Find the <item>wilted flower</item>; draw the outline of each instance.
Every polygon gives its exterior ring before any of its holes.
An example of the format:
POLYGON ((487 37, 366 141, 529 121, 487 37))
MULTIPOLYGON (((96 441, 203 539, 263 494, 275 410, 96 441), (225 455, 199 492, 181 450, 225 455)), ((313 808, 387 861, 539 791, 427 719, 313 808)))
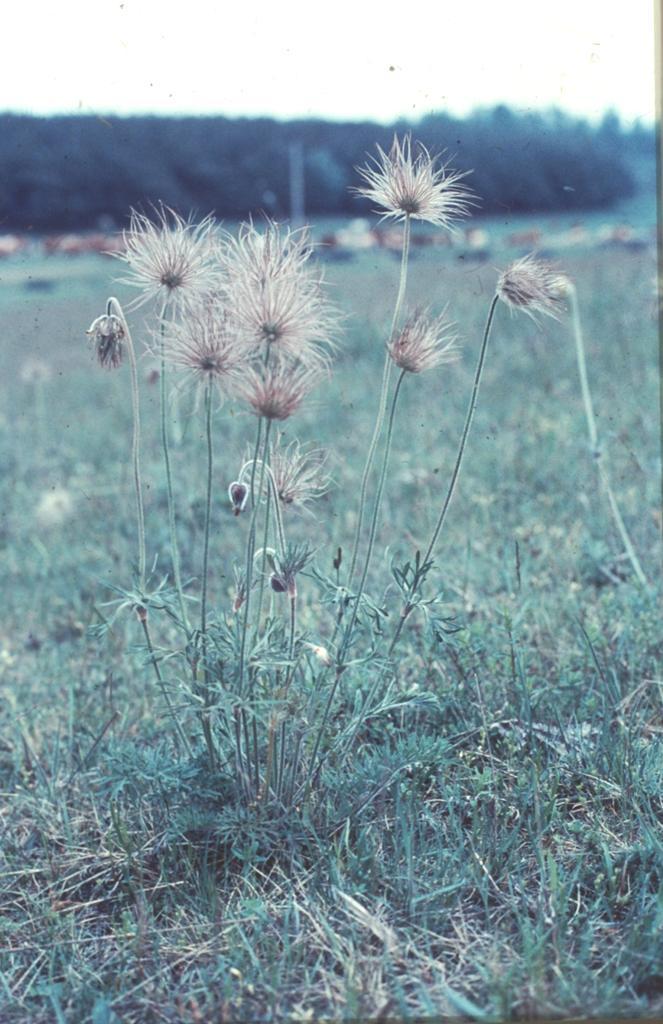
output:
POLYGON ((213 289, 217 274, 213 265, 214 252, 211 237, 214 222, 211 217, 206 217, 198 225, 186 222, 170 208, 162 206, 155 210, 156 222, 142 214, 132 210, 129 230, 123 233, 125 251, 111 254, 128 264, 129 272, 120 282, 139 289, 142 293, 133 303, 134 308, 160 296, 178 304, 188 304, 213 289))
POLYGON ((95 347, 98 360, 101 366, 109 369, 119 367, 123 358, 125 330, 121 319, 113 314, 103 314, 95 319, 86 333, 91 339, 95 347))
POLYGON ((246 505, 249 493, 249 487, 245 484, 238 481, 233 481, 229 487, 228 492, 234 515, 237 516, 242 512, 246 505))
POLYGON ((280 360, 271 362, 265 367, 247 369, 237 383, 238 390, 249 403, 256 414, 271 420, 284 420, 290 417, 299 407, 304 398, 322 380, 322 374, 317 370, 302 366, 297 366, 280 360))
POLYGON ((443 227, 448 228, 454 219, 467 214, 472 203, 472 192, 459 183, 469 172, 448 171, 446 165, 439 165, 439 157, 433 157, 421 143, 417 143, 417 153, 413 157, 411 135, 406 135, 401 142, 395 134, 391 148, 388 154, 378 145, 379 159, 373 159, 373 164, 356 170, 366 182, 367 186, 352 188, 355 193, 368 198, 378 204, 384 212, 382 216, 402 219, 407 216, 443 227))
POLYGON ((288 593, 290 597, 295 597, 297 592, 296 587, 296 577, 309 563, 313 556, 313 552, 308 546, 304 545, 289 545, 284 553, 275 559, 275 570, 270 578, 271 588, 278 593, 288 593))
POLYGON ((296 439, 286 446, 273 445, 270 456, 270 466, 278 499, 285 505, 302 508, 325 493, 329 485, 329 478, 323 471, 327 455, 320 449, 305 450, 296 439))
POLYGON ((431 318, 426 311, 418 311, 409 317, 400 331, 389 344, 389 352, 394 363, 402 370, 413 373, 418 373, 458 360, 460 353, 454 324, 446 320, 446 309, 437 318, 431 318))
POLYGON ((225 312, 210 296, 187 311, 181 322, 170 323, 164 340, 163 355, 166 361, 174 367, 187 371, 199 383, 212 382, 225 391, 232 387, 240 367, 246 364, 248 357, 247 349, 225 312))
POLYGON ((498 297, 513 309, 521 310, 536 320, 536 313, 544 314, 556 319, 564 307, 564 300, 568 292, 570 281, 550 264, 537 260, 530 254, 516 261, 500 275, 496 288, 498 297))
POLYGON ((270 344, 279 355, 290 356, 308 364, 319 363, 327 358, 325 347, 331 345, 331 334, 337 319, 332 307, 323 296, 321 277, 309 263, 312 252, 308 229, 282 230, 278 224, 268 221, 264 231, 260 232, 250 223, 242 225, 238 237, 228 236, 220 251, 220 260, 224 271, 222 286, 225 301, 232 317, 249 342, 259 348, 270 344))

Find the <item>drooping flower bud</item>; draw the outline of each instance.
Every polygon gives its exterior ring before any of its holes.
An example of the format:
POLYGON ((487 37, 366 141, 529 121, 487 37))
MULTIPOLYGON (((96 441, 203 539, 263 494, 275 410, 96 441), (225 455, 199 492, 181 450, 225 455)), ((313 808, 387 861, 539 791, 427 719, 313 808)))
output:
POLYGON ((234 515, 238 516, 244 509, 248 500, 249 490, 248 486, 238 481, 233 481, 229 487, 228 492, 234 515))
POLYGON ((271 589, 277 593, 284 593, 288 591, 288 582, 280 575, 273 573, 270 580, 271 589))

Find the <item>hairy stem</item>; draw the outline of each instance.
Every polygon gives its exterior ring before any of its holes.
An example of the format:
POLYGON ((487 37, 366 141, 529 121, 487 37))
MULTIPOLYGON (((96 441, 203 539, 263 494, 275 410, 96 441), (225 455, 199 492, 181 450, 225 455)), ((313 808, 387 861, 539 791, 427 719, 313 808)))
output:
MULTIPOLYGON (((238 691, 241 697, 245 670, 246 643, 249 621, 251 594, 251 589, 253 578, 253 564, 255 549, 255 542, 257 519, 264 482, 265 469, 271 424, 271 420, 267 420, 265 432, 257 493, 254 500, 247 543, 245 571, 245 586, 246 590, 243 620, 240 642, 240 650, 238 676, 238 691)), ((252 475, 252 494, 255 480, 255 466, 258 460, 261 431, 259 427, 254 455, 252 475)))
POLYGON ((337 660, 339 666, 342 667, 345 655, 349 647, 361 600, 366 583, 374 546, 391 449, 396 409, 401 388, 406 372, 402 369, 395 387, 390 409, 385 446, 369 532, 368 544, 361 577, 353 605, 352 611, 340 647, 337 660))
MULTIPOLYGON (((347 581, 348 589, 351 585, 356 566, 364 515, 369 478, 384 420, 386 409, 392 361, 388 350, 385 357, 377 416, 361 480, 358 515, 347 581)), ((410 216, 406 215, 404 226, 400 276, 397 296, 389 334, 388 343, 392 340, 400 318, 406 287, 411 227, 410 216)))
MULTIPOLYGON (((496 308, 499 298, 497 294, 493 297, 489 310, 475 372, 473 387, 453 470, 443 505, 425 554, 420 563, 420 569, 415 575, 411 589, 415 591, 421 578, 422 573, 432 554, 441 533, 457 482, 470 430, 474 417, 490 334, 496 308)), ((388 653, 390 657, 400 636, 406 620, 414 606, 409 602, 405 602, 388 653)))
POLYGON ((182 742, 188 755, 192 757, 192 749, 188 739, 183 731, 176 715, 161 673, 158 661, 156 657, 149 629, 147 618, 147 611, 144 609, 139 609, 138 615, 143 629, 150 658, 155 671, 156 677, 170 715, 173 721, 177 734, 182 742))
POLYGON ((570 281, 569 290, 573 329, 577 360, 591 452, 596 463, 599 477, 606 494, 612 514, 626 552, 638 580, 642 586, 647 586, 648 582, 632 543, 619 509, 612 487, 605 456, 599 445, 598 433, 588 381, 586 363, 584 342, 576 288, 570 281))
POLYGON ((165 317, 168 303, 166 299, 163 306, 159 320, 160 324, 160 415, 161 437, 167 488, 168 517, 172 567, 181 620, 188 635, 191 632, 185 604, 181 578, 179 552, 176 529, 174 500, 168 435, 167 420, 166 368, 165 351, 165 317))
POLYGON ((140 418, 138 377, 135 350, 128 324, 119 301, 112 296, 108 301, 107 308, 108 316, 114 310, 123 326, 130 364, 133 417, 132 457, 136 505, 139 558, 139 589, 144 591, 145 583, 146 561, 144 507, 142 493, 142 483, 140 463, 140 418))
POLYGON ((202 721, 205 741, 207 746, 212 769, 215 765, 216 757, 208 711, 210 702, 209 685, 209 671, 207 661, 207 607, 209 544, 213 471, 212 416, 212 383, 211 378, 206 384, 205 399, 207 454, 207 476, 202 581, 201 604, 201 622, 200 626, 203 668, 204 690, 203 694, 204 706, 202 721))

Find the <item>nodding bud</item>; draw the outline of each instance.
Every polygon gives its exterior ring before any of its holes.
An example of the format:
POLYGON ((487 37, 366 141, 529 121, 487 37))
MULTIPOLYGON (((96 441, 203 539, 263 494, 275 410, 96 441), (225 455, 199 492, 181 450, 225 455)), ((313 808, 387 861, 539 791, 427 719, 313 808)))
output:
POLYGON ((288 590, 288 585, 286 580, 281 576, 275 573, 270 578, 271 589, 277 593, 286 593, 288 590))
POLYGON ((229 485, 228 492, 234 515, 237 516, 242 512, 246 505, 248 499, 249 489, 245 484, 235 481, 229 485))

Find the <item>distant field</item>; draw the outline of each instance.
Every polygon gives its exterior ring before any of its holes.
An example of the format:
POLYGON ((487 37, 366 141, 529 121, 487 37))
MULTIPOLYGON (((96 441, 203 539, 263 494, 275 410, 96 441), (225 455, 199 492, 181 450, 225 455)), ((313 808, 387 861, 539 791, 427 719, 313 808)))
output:
MULTIPOLYGON (((0 981, 2 1022, 278 1019, 453 1014, 488 1020, 531 1015, 655 1015, 661 1012, 663 705, 660 607, 661 451, 654 239, 644 249, 582 246, 554 254, 577 285, 586 336, 589 376, 620 507, 653 590, 638 590, 597 482, 588 447, 573 345, 566 321, 538 326, 499 307, 468 454, 437 558, 437 578, 450 616, 461 628, 449 645, 437 644, 414 621, 402 654, 399 684, 435 693, 439 706, 432 719, 391 720, 364 740, 371 757, 411 742, 423 765, 329 853, 331 863, 289 881, 265 864, 232 869, 174 836, 157 784, 171 760, 163 711, 135 645, 139 638, 127 619, 102 643, 88 635, 108 594, 103 582, 125 580, 134 553, 127 370, 105 373, 94 363, 84 331, 103 308, 119 265, 105 257, 21 257, 0 262, 0 548, 3 606, 0 628, 0 981), (132 802, 127 756, 145 767, 148 750, 153 780, 132 802), (368 925, 330 894, 329 880, 370 910, 368 925), (123 810, 128 847, 109 817, 112 798, 123 810)), ((464 339, 462 362, 406 381, 375 564, 376 578, 395 555, 420 549, 434 523, 461 430, 485 315, 499 269, 514 256, 501 236, 536 225, 546 234, 573 224, 628 223, 651 234, 655 214, 649 198, 607 215, 477 221, 494 237, 485 262, 459 259, 453 251, 423 250, 411 263, 409 302, 448 308, 464 339)), ((383 345, 399 271, 393 254, 372 250, 324 267, 331 294, 344 313, 334 374, 285 432, 328 448, 334 484, 320 515, 291 528, 315 545, 325 573, 338 546, 348 549, 356 510, 356 477, 374 417, 383 345)), ((225 498, 253 432, 253 418, 232 403, 218 419, 210 599, 221 612, 230 606, 233 558, 243 537, 225 498)), ((174 457, 185 575, 197 575, 203 507, 202 414, 184 394, 176 411, 174 457)), ((157 421, 158 397, 147 355, 141 361, 149 552, 167 566, 157 421)), ((324 642, 332 623, 312 584, 303 588, 303 616, 324 642)), ((142 311, 132 318, 141 347, 146 336, 142 311)))

